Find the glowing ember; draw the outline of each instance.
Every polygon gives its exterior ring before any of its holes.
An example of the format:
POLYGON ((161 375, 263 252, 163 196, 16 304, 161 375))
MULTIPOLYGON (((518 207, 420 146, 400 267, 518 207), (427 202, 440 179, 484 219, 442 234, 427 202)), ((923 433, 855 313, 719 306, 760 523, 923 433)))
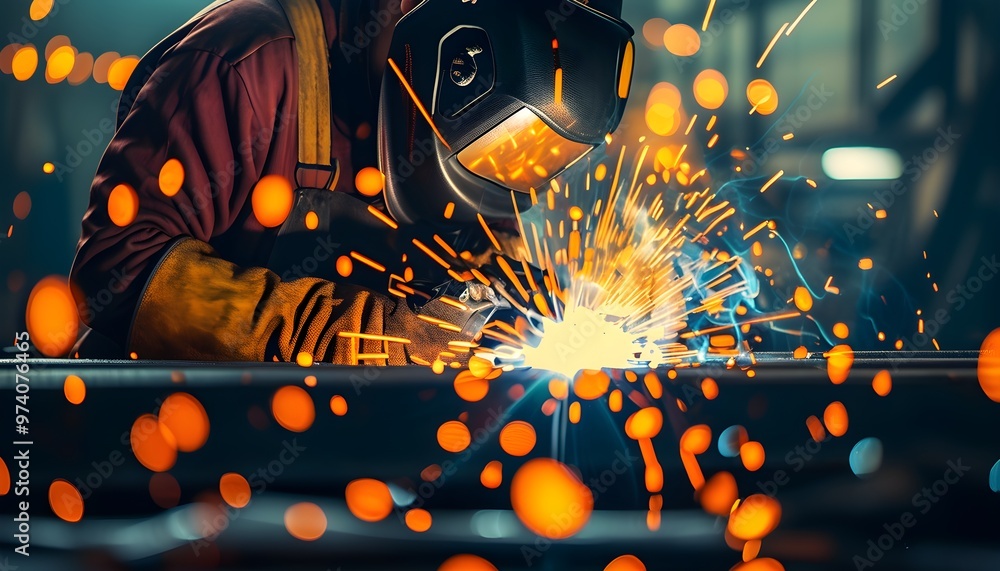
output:
POLYGON ((663 41, 668 51, 677 56, 692 56, 698 53, 701 47, 701 38, 697 31, 685 24, 675 24, 669 27, 664 35, 663 41))
POLYGON ((748 562, 754 560, 759 554, 762 544, 761 540, 750 540, 744 545, 743 554, 743 561, 748 562))
POLYGON ((827 367, 828 375, 832 383, 838 385, 843 384, 847 380, 854 362, 854 351, 849 345, 838 345, 831 350, 827 355, 827 367))
POLYGON ((349 509, 354 516, 363 521, 370 522, 382 521, 391 514, 394 504, 388 486, 380 481, 372 479, 360 479, 350 482, 346 489, 346 500, 349 509))
POLYGON ((815 416, 811 416, 807 419, 806 424, 812 438, 816 442, 823 442, 827 437, 826 430, 822 422, 815 416))
POLYGON ((707 400, 715 400, 719 395, 719 387, 716 381, 711 378, 707 378, 702 381, 701 386, 702 392, 707 400))
POLYGON ((479 478, 484 487, 491 489, 499 488, 503 481, 502 472, 502 464, 498 461, 492 461, 486 465, 479 478))
POLYGON ((114 89, 120 91, 124 89, 127 85, 128 81, 140 62, 140 58, 133 56, 127 56, 119 59, 112 63, 108 70, 108 84, 114 89))
POLYGON ((126 184, 120 184, 113 189, 108 198, 108 214, 112 222, 119 227, 125 227, 131 224, 137 216, 139 209, 139 199, 135 190, 130 186, 126 184))
POLYGON ((277 422, 286 429, 295 432, 304 432, 311 427, 315 419, 315 406, 311 396, 302 388, 295 386, 287 386, 278 390, 272 398, 271 405, 272 414, 277 422))
POLYGON ((292 187, 288 180, 278 175, 270 175, 262 178, 254 188, 251 199, 253 212, 259 223, 266 228, 274 228, 280 226, 284 223, 291 211, 294 197, 292 187))
POLYGON ((569 383, 563 379, 554 378, 549 381, 548 386, 549 392, 552 397, 557 400, 566 400, 569 395, 569 383))
POLYGON ((440 426, 437 432, 437 439, 441 448, 448 452, 457 453, 464 451, 471 444, 471 434, 467 426, 463 423, 459 421, 448 421, 440 426))
POLYGON ((777 111, 779 104, 779 96, 777 91, 771 83, 762 79, 758 79, 751 82, 747 89, 747 97, 755 112, 762 115, 769 115, 777 111))
POLYGON ((468 402, 478 402, 485 398, 489 390, 489 381, 479 377, 470 371, 462 371, 456 377, 454 381, 454 388, 457 395, 462 399, 468 402))
POLYGON ((50 357, 60 357, 68 353, 76 341, 79 328, 79 317, 77 307, 65 278, 50 276, 42 280, 33 288, 29 297, 26 314, 26 323, 31 340, 39 351, 50 357))
POLYGON ((610 393, 608 400, 609 409, 613 412, 619 412, 622 410, 623 400, 622 390, 616 389, 610 393))
POLYGON ((513 477, 511 484, 511 501, 515 513, 523 524, 534 533, 550 539, 563 539, 573 536, 584 527, 589 520, 594 504, 593 494, 566 465, 552 459, 534 459, 522 466, 513 477))
POLYGON ((733 567, 731 571, 785 571, 784 567, 781 563, 774 559, 768 558, 761 558, 741 563, 734 567, 733 567))
POLYGON ((182 452, 192 452, 201 448, 208 439, 210 427, 208 415, 201 403, 194 397, 185 393, 175 393, 163 401, 158 416, 158 421, 174 436, 178 450, 182 452))
POLYGON ((310 367, 314 364, 314 360, 313 356, 309 353, 305 352, 299 352, 296 357, 296 363, 301 367, 306 368, 310 367))
POLYGON ((420 533, 428 531, 432 525, 432 517, 430 513, 422 509, 412 509, 407 512, 404 519, 408 528, 415 532, 420 533))
POLYGON ((647 407, 633 414, 627 421, 625 427, 626 434, 631 438, 635 440, 646 439, 651 439, 658 435, 663 426, 663 417, 662 413, 659 409, 652 407, 647 407))
POLYGON ((570 404, 568 411, 568 418, 571 424, 575 424, 579 423, 582 417, 582 410, 580 402, 577 401, 570 404))
POLYGON ((0 496, 4 496, 8 494, 11 486, 10 472, 5 462, 0 457, 0 496))
POLYGON ((86 387, 84 381, 79 377, 75 375, 68 375, 64 382, 64 395, 69 402, 75 405, 83 404, 86 394, 86 387))
POLYGON ((712 433, 710 428, 706 425, 697 425, 687 429, 682 436, 680 442, 680 446, 683 451, 696 455, 704 454, 712 444, 712 433))
POLYGON ((284 523, 288 533, 297 539, 304 541, 313 541, 323 536, 327 528, 327 519, 325 514, 319 506, 308 502, 302 502, 289 507, 284 514, 284 523))
POLYGON ((504 451, 512 456, 519 457, 525 456, 533 450, 536 444, 536 434, 534 429, 529 423, 521 421, 513 421, 503 428, 499 436, 500 444, 504 451))
POLYGON ((26 81, 33 76, 38 67, 39 61, 38 51, 31 45, 20 48, 14 55, 12 61, 12 72, 15 78, 20 81, 26 81))
POLYGON ((356 174, 355 185, 359 193, 365 196, 370 197, 378 196, 382 191, 384 184, 384 176, 377 168, 371 167, 367 167, 362 169, 356 174))
POLYGON ((175 159, 169 159, 161 169, 159 176, 159 186, 161 191, 165 196, 172 197, 176 195, 181 189, 183 185, 185 177, 185 172, 183 166, 179 160, 175 159))
POLYGON ((353 272, 353 262, 351 258, 347 256, 340 256, 336 263, 336 269, 339 275, 346 278, 351 276, 353 272))
POLYGON ((727 531, 737 538, 746 541, 764 538, 776 528, 781 519, 782 511, 780 503, 773 498, 762 494, 757 494, 749 497, 738 505, 730 516, 727 531))
POLYGON ((81 521, 84 511, 84 505, 82 496, 78 489, 72 484, 66 480, 58 479, 53 481, 49 488, 48 495, 49 504, 54 514, 61 519, 67 522, 73 523, 81 521))
POLYGON ((722 106, 729 94, 729 87, 728 82, 723 74, 715 70, 704 70, 699 74, 695 81, 694 88, 694 92, 697 102, 703 107, 710 110, 715 110, 722 106))
POLYGON ((221 476, 219 487, 220 493, 224 501, 229 505, 235 508, 242 508, 249 504, 251 497, 251 489, 249 483, 242 475, 234 473, 228 473, 221 476))
POLYGON ((663 394, 663 386, 658 376, 655 373, 651 372, 645 375, 643 380, 650 397, 658 400, 662 398, 663 394))
POLYGON ((845 435, 848 429, 849 423, 848 413, 846 407, 840 402, 834 402, 829 405, 824 413, 824 422, 829 433, 837 438, 845 435))
POLYGON ((318 215, 314 212, 311 211, 306 214, 305 219, 305 224, 308 230, 316 230, 319 225, 319 219, 318 215))
POLYGON ((140 463, 148 469, 155 472, 166 472, 174 466, 177 456, 177 443, 174 436, 167 427, 159 422, 156 416, 148 414, 138 418, 133 425, 130 435, 130 441, 133 452, 140 463))
POLYGON ((44 19, 49 15, 53 8, 56 0, 32 0, 29 10, 29 16, 34 21, 39 21, 44 19))
POLYGON ((646 566, 638 558, 633 555, 624 555, 615 559, 605 567, 605 571, 646 571, 646 566))
POLYGON ((833 330, 834 335, 839 339, 847 339, 849 336, 849 329, 847 325, 843 323, 838 323, 834 325, 833 330))
POLYGON ((890 372, 886 370, 878 372, 875 376, 872 383, 873 389, 879 396, 884 397, 888 396, 891 392, 892 388, 892 378, 890 372))
POLYGON ((483 558, 473 555, 462 554, 454 556, 445 561, 438 569, 438 571, 498 571, 496 567, 483 558))
POLYGON ((752 441, 742 444, 740 450, 740 457, 746 469, 751 472, 756 472, 764 465, 765 459, 765 451, 761 443, 752 441))
POLYGON ((803 312, 807 312, 811 310, 813 306, 813 299, 808 289, 804 287, 797 287, 794 293, 794 303, 799 310, 803 312))
POLYGON ((978 376, 981 388, 992 401, 1000 403, 1000 329, 996 329, 982 343, 978 364, 978 376))
POLYGON ((583 370, 576 378, 573 384, 574 395, 583 400, 595 400, 607 394, 611 380, 609 376, 602 371, 597 371, 583 370))
POLYGON ((734 504, 739 498, 738 487, 734 476, 728 472, 719 472, 707 481, 697 495, 703 509, 708 513, 722 517, 728 516, 734 504))
POLYGON ((66 78, 73 69, 76 61, 76 50, 70 46, 63 46, 54 50, 48 58, 46 73, 53 81, 60 81, 66 78))
POLYGON ((330 405, 331 411, 337 416, 345 416, 348 411, 348 404, 345 398, 340 395, 331 396, 330 405))

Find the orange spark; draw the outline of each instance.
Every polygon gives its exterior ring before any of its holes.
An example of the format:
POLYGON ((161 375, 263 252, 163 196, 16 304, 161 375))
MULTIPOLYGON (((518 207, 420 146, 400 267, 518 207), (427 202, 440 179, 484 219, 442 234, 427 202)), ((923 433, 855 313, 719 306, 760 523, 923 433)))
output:
POLYGON ((799 24, 816 3, 819 0, 813 0, 803 11, 796 19, 792 25, 788 29, 785 36, 790 36, 799 24))
POLYGON ((786 22, 781 28, 771 41, 767 48, 765 50, 760 59, 757 63, 756 68, 761 68, 766 59, 776 44, 781 35, 784 33, 789 26, 789 23, 786 22))
POLYGON ((423 116, 441 143, 450 151, 451 148, 435 124, 432 117, 422 102, 417 95, 413 88, 406 79, 396 63, 392 58, 388 58, 388 62, 401 84, 409 94, 416 106, 423 116))

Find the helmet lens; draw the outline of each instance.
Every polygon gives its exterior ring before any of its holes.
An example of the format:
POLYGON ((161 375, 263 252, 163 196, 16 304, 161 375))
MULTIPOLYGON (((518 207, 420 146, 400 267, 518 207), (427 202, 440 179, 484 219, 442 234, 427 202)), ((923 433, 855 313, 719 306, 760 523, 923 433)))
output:
POLYGON ((481 177, 495 182, 512 190, 526 193, 532 188, 541 188, 557 175, 593 150, 597 146, 569 140, 557 133, 529 108, 525 107, 470 144, 459 153, 457 158, 464 168, 481 177))

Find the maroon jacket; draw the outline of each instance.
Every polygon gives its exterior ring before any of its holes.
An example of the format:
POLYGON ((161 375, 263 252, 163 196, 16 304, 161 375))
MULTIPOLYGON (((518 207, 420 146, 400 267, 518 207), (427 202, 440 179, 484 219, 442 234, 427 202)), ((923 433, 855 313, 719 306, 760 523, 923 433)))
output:
MULTIPOLYGON (((140 296, 159 261, 178 238, 191 237, 211 244, 223 258, 242 267, 265 266, 277 231, 263 228, 253 216, 250 197, 257 180, 272 173, 292 179, 297 160, 297 62, 292 30, 277 0, 231 0, 190 21, 163 41, 144 57, 123 93, 117 131, 100 164, 93 185, 71 278, 77 289, 83 321, 124 348, 140 296), (111 223, 107 208, 110 192, 119 184, 130 184, 139 195, 139 214, 133 223, 123 228, 111 223), (169 159, 178 159, 185 167, 185 182, 177 196, 165 197, 158 185, 159 170, 169 159)), ((353 192, 355 167, 375 166, 376 87, 352 33, 342 34, 365 1, 319 0, 330 42, 334 121, 333 161, 341 167, 337 191, 353 192)))

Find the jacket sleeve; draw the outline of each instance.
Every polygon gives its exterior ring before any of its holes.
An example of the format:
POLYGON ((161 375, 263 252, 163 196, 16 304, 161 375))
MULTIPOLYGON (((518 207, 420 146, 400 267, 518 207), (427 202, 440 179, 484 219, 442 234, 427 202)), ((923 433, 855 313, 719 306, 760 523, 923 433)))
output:
POLYGON ((283 128, 295 129, 295 121, 282 121, 282 109, 293 109, 282 94, 294 92, 291 66, 273 66, 274 61, 294 61, 291 44, 278 47, 289 51, 276 58, 257 57, 235 67, 212 53, 194 50, 166 55, 146 81, 103 157, 92 187, 90 205, 84 217, 82 236, 71 275, 86 324, 144 358, 234 360, 294 359, 299 352, 309 352, 318 361, 350 363, 358 351, 339 333, 362 333, 375 336, 423 330, 434 345, 407 346, 366 341, 359 344, 361 353, 381 354, 391 348, 390 364, 431 360, 447 348, 446 332, 429 331, 426 324, 388 298, 369 292, 318 280, 283 283, 272 273, 260 268, 244 269, 220 257, 208 242, 240 223, 248 236, 248 248, 268 231, 246 218, 252 189, 263 174, 281 173, 289 149, 274 146, 294 145, 295 137, 279 136, 283 128), (132 188, 138 198, 138 213, 127 225, 109 213, 109 199, 120 184, 132 188), (178 159, 184 170, 184 181, 176 195, 161 187, 158 175, 169 159, 178 159))
POLYGON ((369 362, 401 365, 413 362, 428 364, 448 349, 449 340, 459 340, 455 334, 421 321, 403 304, 364 289, 311 278, 282 282, 274 272, 261 268, 242 269, 220 258, 208 244, 194 239, 184 239, 177 243, 160 262, 143 294, 132 331, 131 348, 145 359, 164 359, 258 361, 275 357, 283 361, 294 361, 299 353, 306 353, 318 361, 357 365, 369 362))
MULTIPOLYGON (((167 55, 150 74, 106 150, 96 174, 71 275, 80 302, 83 321, 125 348, 130 325, 141 293, 157 263, 174 240, 185 235, 207 242, 231 227, 263 167, 270 141, 260 141, 261 122, 255 113, 239 72, 216 55, 198 50, 167 55), (108 203, 114 190, 122 184, 132 189, 138 199, 138 212, 130 223, 120 226, 111 220, 108 203), (160 171, 170 158, 180 161, 185 175, 179 192, 169 197, 159 188, 160 171), (260 144, 243 145, 241 141, 256 141, 260 144)), ((125 196, 120 190, 115 199, 125 196)))

